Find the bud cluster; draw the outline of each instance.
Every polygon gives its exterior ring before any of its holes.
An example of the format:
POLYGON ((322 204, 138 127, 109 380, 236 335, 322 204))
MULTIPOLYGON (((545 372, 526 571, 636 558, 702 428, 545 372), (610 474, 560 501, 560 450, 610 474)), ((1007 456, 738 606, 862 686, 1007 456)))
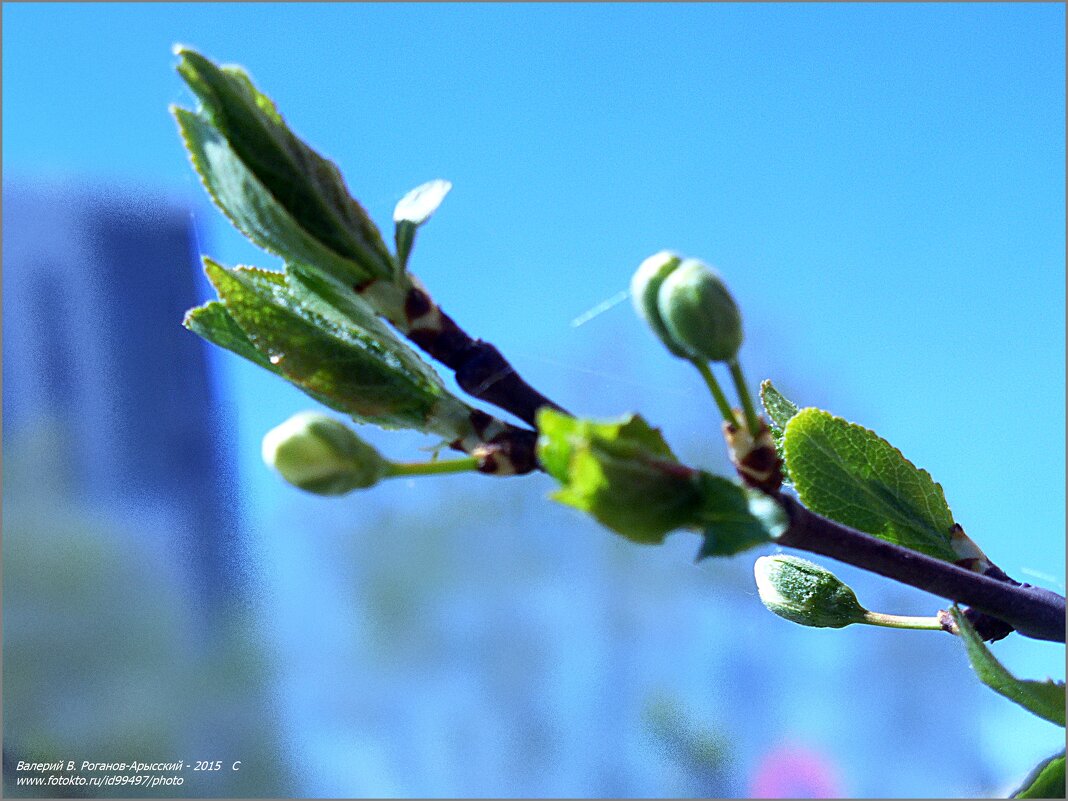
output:
MULTIPOLYGON (((740 401, 746 432, 752 438, 758 438, 766 427, 760 421, 745 383, 738 355, 743 339, 741 314, 730 292, 718 273, 703 262, 665 250, 648 257, 639 266, 631 279, 630 294, 636 311, 673 355, 692 362, 704 379, 725 423, 734 430, 738 418, 713 373, 710 364, 718 362, 727 364, 740 401)), ((755 481, 743 470, 742 475, 748 484, 774 491, 779 486, 775 452, 772 448, 771 465, 765 465, 763 456, 755 467, 762 477, 755 481)))
POLYGON ((661 251, 642 262, 631 281, 630 292, 635 309, 669 350, 676 356, 690 360, 721 362, 731 361, 736 357, 743 340, 741 315, 727 287, 717 272, 697 259, 685 258, 670 251, 661 251))

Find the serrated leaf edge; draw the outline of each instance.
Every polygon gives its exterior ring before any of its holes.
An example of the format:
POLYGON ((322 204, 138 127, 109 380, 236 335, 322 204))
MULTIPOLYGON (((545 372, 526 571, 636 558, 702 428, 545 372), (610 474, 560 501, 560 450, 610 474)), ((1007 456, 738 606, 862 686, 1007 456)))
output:
MULTIPOLYGON (((267 120, 256 120, 266 138, 273 144, 274 150, 287 162, 293 175, 308 176, 308 165, 300 160, 306 156, 314 163, 321 163, 330 174, 343 198, 352 203, 371 227, 374 235, 383 247, 381 254, 392 260, 385 248, 378 230, 364 208, 351 195, 336 164, 323 156, 301 139, 284 120, 273 100, 257 88, 248 73, 238 65, 218 65, 193 48, 183 48, 175 54, 186 61, 178 65, 179 74, 197 97, 202 111, 192 112, 216 132, 227 145, 233 155, 281 209, 286 209, 277 196, 266 187, 234 149, 229 139, 216 124, 209 104, 197 90, 198 85, 203 93, 211 95, 215 107, 225 110, 226 102, 211 80, 201 76, 217 72, 223 81, 235 81, 239 86, 238 95, 245 92, 249 93, 256 111, 265 116, 267 120), (269 111, 262 108, 265 103, 269 106, 269 111), (293 148, 301 152, 299 159, 293 148), (191 69, 183 69, 188 64, 191 69)), ((344 237, 346 246, 371 263, 377 264, 377 260, 366 242, 352 235, 348 222, 340 217, 338 209, 316 191, 314 195, 318 213, 326 216, 332 229, 344 237)), ((343 260, 354 261, 354 256, 340 253, 298 224, 299 228, 324 248, 343 260)), ((391 270, 381 274, 361 263, 361 268, 380 278, 386 277, 391 270)))
POLYGON ((172 103, 170 110, 178 125, 180 138, 189 160, 202 186, 214 205, 237 230, 259 248, 285 261, 289 258, 274 245, 267 242, 261 237, 248 231, 226 207, 211 186, 207 176, 208 168, 199 158, 182 117, 195 118, 212 129, 236 161, 241 164, 249 181, 254 183, 272 202, 275 207, 275 212, 282 216, 297 230, 301 231, 307 239, 353 270, 353 275, 363 275, 366 281, 375 278, 364 265, 338 252, 334 248, 315 237, 301 225, 277 198, 241 160, 224 136, 215 128, 207 117, 172 103))
MULTIPOLYGON (((817 407, 805 407, 800 409, 790 420, 783 432, 783 451, 787 465, 791 462, 788 432, 806 413, 810 413, 824 415, 832 421, 844 423, 848 427, 857 429, 876 438, 887 446, 909 466, 930 482, 937 491, 938 495, 953 520, 952 510, 945 498, 944 490, 939 482, 935 481, 929 472, 924 468, 917 466, 902 453, 900 449, 872 430, 826 411, 817 407)), ((955 553, 950 540, 951 532, 947 530, 944 534, 946 547, 949 551, 955 553)), ((933 515, 930 506, 930 502, 925 494, 924 501, 928 515, 933 515)), ((794 485, 801 497, 802 488, 794 481, 794 485)), ((878 503, 884 503, 883 499, 872 496, 878 503)), ((867 488, 861 487, 865 494, 871 495, 867 488)), ((831 454, 837 461, 841 462, 837 455, 831 454)), ((944 561, 954 561, 945 558, 944 561)))

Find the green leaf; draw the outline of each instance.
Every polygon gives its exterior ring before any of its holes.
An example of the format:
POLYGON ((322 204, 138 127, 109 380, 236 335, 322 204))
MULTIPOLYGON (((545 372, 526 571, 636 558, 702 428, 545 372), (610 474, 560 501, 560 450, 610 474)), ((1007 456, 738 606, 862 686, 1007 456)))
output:
POLYGON ((194 166, 210 196, 236 227, 257 245, 287 260, 309 264, 349 284, 364 283, 375 276, 358 263, 341 256, 325 246, 306 231, 239 159, 222 136, 201 117, 184 109, 172 108, 173 112, 194 166))
POLYGON ((1013 795, 1013 798, 1057 799, 1064 799, 1066 794, 1065 771, 1065 754, 1063 750, 1060 754, 1045 760, 1036 767, 1013 795))
POLYGON ((979 679, 990 688, 1036 715, 1060 726, 1065 727, 1065 684, 1048 679, 1043 682, 1017 679, 996 659, 958 607, 954 606, 950 612, 958 628, 959 635, 965 646, 969 660, 979 679))
POLYGON ((574 418, 544 407, 538 414, 538 457, 541 464, 563 487, 551 496, 557 501, 589 513, 602 524, 633 541, 644 543, 659 543, 673 530, 696 523, 696 515, 702 501, 701 473, 679 463, 659 432, 639 417, 632 415, 617 421, 599 422, 574 418))
POLYGON ((910 462, 894 447, 871 431, 815 408, 805 408, 792 417, 785 428, 784 441, 785 460, 801 501, 812 511, 890 542, 951 562, 958 558, 951 545, 950 537, 954 521, 940 486, 927 473, 910 462))
POLYGON ((540 413, 538 428, 543 435, 539 445, 539 460, 549 474, 564 481, 576 448, 584 447, 592 437, 602 442, 602 447, 615 447, 621 451, 626 450, 635 455, 643 454, 678 464, 677 459, 658 430, 650 426, 639 415, 630 415, 618 421, 599 422, 577 418, 548 409, 543 409, 540 413))
POLYGON ((428 380, 437 381, 439 377, 421 358, 404 343, 400 342, 392 329, 385 325, 367 301, 349 287, 302 264, 291 263, 286 265, 285 280, 286 286, 298 303, 314 308, 326 301, 327 313, 337 321, 356 328, 364 334, 399 351, 409 369, 422 372, 428 380))
POLYGON ((661 543, 669 532, 681 528, 703 529, 704 544, 698 558, 730 555, 769 541, 775 525, 783 525, 781 508, 778 517, 732 481, 681 465, 660 433, 635 414, 616 421, 599 422, 574 418, 545 408, 538 415, 538 459, 547 472, 563 485, 552 498, 588 513, 610 529, 634 541, 644 543, 661 543))
POLYGON ((210 194, 240 230, 254 242, 290 261, 302 261, 328 271, 347 284, 393 276, 394 262, 378 230, 362 207, 351 197, 336 166, 311 149, 290 130, 271 100, 256 89, 246 73, 236 67, 221 68, 190 48, 176 47, 180 60, 177 70, 201 102, 199 113, 173 108, 186 144, 210 194), (346 266, 347 271, 338 271, 339 264, 346 266))
POLYGON ((730 556, 771 541, 775 534, 785 530, 786 522, 781 507, 761 492, 749 493, 741 487, 725 478, 702 472, 702 503, 699 513, 699 519, 704 525, 703 535, 704 539, 697 556, 697 561, 712 556, 730 556))
POLYGON ((268 358, 256 348, 226 309, 225 305, 219 301, 212 301, 204 305, 187 311, 183 324, 186 328, 212 343, 235 353, 279 375, 279 370, 271 364, 268 358))
POLYGON ((771 424, 781 430, 785 428, 789 421, 798 413, 799 409, 795 404, 790 401, 777 390, 768 378, 761 383, 760 390, 762 404, 767 414, 771 424))
MULTIPOLYGON (((214 344, 230 351, 281 377, 286 378, 281 370, 270 362, 266 354, 260 352, 226 309, 225 305, 219 301, 212 301, 202 306, 189 310, 183 322, 186 328, 214 344)), ((311 397, 328 407, 341 411, 346 411, 330 398, 314 392, 306 388, 301 388, 311 397)))
POLYGON ((784 483, 792 483, 786 463, 783 442, 784 430, 789 421, 799 410, 797 406, 790 401, 777 390, 768 378, 761 383, 760 392, 762 404, 769 421, 769 427, 776 449, 783 477, 784 483))
POLYGON ((360 319, 340 296, 331 294, 332 285, 321 283, 322 295, 305 282, 297 293, 282 273, 247 268, 227 269, 205 258, 206 272, 230 315, 256 349, 266 356, 271 367, 315 398, 361 422, 368 422, 384 427, 402 427, 435 432, 453 441, 469 433, 468 407, 447 392, 438 377, 410 349, 383 328, 370 333, 353 323, 360 319))

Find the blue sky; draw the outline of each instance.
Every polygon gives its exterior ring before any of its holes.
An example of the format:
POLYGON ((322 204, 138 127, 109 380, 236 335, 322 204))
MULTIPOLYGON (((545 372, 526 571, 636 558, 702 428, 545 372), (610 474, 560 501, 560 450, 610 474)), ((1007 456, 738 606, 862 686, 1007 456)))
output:
MULTIPOLYGON (((158 188, 194 200, 204 248, 226 262, 273 263, 231 230, 201 197, 165 106, 193 102, 173 70, 172 43, 187 43, 215 59, 244 64, 300 134, 339 164, 353 192, 383 225, 403 191, 430 178, 448 178, 456 187, 417 244, 411 265, 450 313, 476 335, 494 341, 543 390, 577 412, 602 416, 640 409, 676 442, 714 436, 713 410, 693 374, 662 352, 624 304, 575 329, 570 320, 623 288, 641 259, 666 246, 719 267, 743 307, 748 337, 742 354, 752 383, 771 376, 802 405, 819 405, 877 430, 941 482, 959 521, 1011 575, 1064 589, 1065 227, 1065 13, 1062 4, 649 5, 23 4, 3 6, 3 166, 5 176, 74 176, 158 188)), ((254 369, 223 361, 234 399, 248 480, 268 505, 276 484, 257 462, 261 433, 307 402, 254 369)), ((1022 671, 1063 671, 1061 651, 1032 643, 1006 642, 1001 653, 1022 671)))
MULTIPOLYGON (((747 313, 749 373, 806 389, 800 403, 815 403, 876 428, 941 480, 967 528, 1006 545, 1008 564, 1063 562, 1064 394, 1064 11, 1059 5, 314 5, 16 4, 4 6, 4 174, 74 174, 170 189, 197 200, 206 247, 225 260, 271 263, 204 207, 164 106, 192 101, 173 71, 169 46, 181 40, 220 60, 242 63, 277 101, 295 129, 340 164, 354 192, 383 224, 404 190, 431 177, 447 177, 457 187, 419 243, 412 265, 451 313, 475 333, 497 343, 552 393, 563 395, 578 370, 654 369, 665 393, 691 391, 693 378, 638 330, 625 304, 576 330, 572 318, 622 289, 638 261, 663 246, 706 259, 722 270, 747 313), (625 335, 628 352, 606 359, 597 341, 625 335)), ((634 406, 625 383, 590 402, 589 414, 611 414, 634 406)))

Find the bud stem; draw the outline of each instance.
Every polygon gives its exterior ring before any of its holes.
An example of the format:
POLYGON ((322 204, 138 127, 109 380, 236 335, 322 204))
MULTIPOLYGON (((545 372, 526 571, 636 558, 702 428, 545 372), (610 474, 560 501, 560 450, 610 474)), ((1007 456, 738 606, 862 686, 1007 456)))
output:
POLYGON ((878 613, 868 611, 858 622, 876 626, 901 629, 926 630, 944 630, 938 617, 902 616, 878 613))
POLYGON ((388 467, 386 477, 434 475, 468 472, 477 470, 480 461, 476 456, 452 460, 421 462, 409 462, 405 463, 391 462, 388 467))
POLYGON ((736 425, 736 420, 730 405, 712 372, 708 364, 698 359, 694 359, 692 362, 704 379, 723 418, 727 422, 732 425, 736 425))
POLYGON ((737 359, 733 359, 728 362, 729 369, 741 402, 749 431, 754 438, 760 433, 761 427, 751 396, 747 388, 740 363, 737 359))

